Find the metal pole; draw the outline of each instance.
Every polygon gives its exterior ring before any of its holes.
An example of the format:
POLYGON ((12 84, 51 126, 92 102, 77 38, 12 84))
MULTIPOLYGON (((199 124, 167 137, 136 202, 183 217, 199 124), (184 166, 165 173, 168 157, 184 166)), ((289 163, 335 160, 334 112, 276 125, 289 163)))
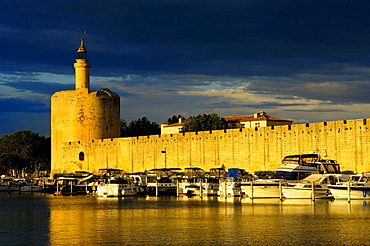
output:
POLYGON ((179 197, 179 180, 175 180, 177 181, 176 186, 177 193, 177 197, 179 197))
POLYGON ((315 201, 315 186, 313 181, 311 182, 312 186, 312 194, 311 195, 312 201, 315 201))
POLYGON ((225 177, 225 200, 227 197, 227 181, 225 177))
POLYGON ((159 194, 158 187, 158 180, 156 180, 156 196, 160 195, 159 194))
POLYGON ((253 199, 254 198, 253 185, 253 179, 250 183, 251 192, 250 193, 250 198, 253 199))
POLYGON ((200 181, 200 186, 199 190, 200 194, 199 193, 201 199, 202 197, 202 181, 200 181))
POLYGON ((282 199, 283 196, 282 195, 282 183, 280 179, 279 182, 279 197, 281 201, 282 199))
POLYGON ((348 197, 347 198, 349 204, 351 200, 350 192, 351 192, 350 186, 350 182, 348 179, 347 192, 348 197))

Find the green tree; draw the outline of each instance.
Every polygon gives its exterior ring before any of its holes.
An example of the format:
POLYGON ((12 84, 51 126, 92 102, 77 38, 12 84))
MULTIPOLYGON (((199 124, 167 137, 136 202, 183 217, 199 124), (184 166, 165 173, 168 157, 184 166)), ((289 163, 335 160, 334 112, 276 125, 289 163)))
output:
POLYGON ((21 170, 36 172, 43 170, 48 171, 50 170, 50 161, 51 157, 50 148, 51 150, 50 141, 50 137, 46 136, 41 136, 37 133, 33 132, 30 130, 21 130, 8 135, 9 134, 4 134, 0 139, 0 161, 1 171, 6 173, 13 169, 19 171, 23 171, 21 170))
POLYGON ((186 123, 184 125, 182 129, 183 132, 187 132, 202 131, 214 130, 225 129, 226 127, 226 122, 220 117, 219 117, 217 113, 212 113, 210 114, 200 114, 197 116, 190 117, 186 123))
POLYGON ((122 137, 127 136, 128 132, 128 127, 127 122, 123 119, 121 119, 120 122, 120 137, 122 137))
POLYGON ((172 117, 168 118, 167 122, 170 124, 173 124, 179 122, 179 119, 184 116, 179 115, 175 116, 177 115, 173 115, 172 117))
MULTIPOLYGON (((160 134, 160 125, 155 122, 150 122, 148 118, 144 117, 131 121, 127 128, 122 136, 124 137, 143 136, 160 134)), ((122 128, 122 120, 121 122, 121 133, 124 128, 123 126, 122 128)))

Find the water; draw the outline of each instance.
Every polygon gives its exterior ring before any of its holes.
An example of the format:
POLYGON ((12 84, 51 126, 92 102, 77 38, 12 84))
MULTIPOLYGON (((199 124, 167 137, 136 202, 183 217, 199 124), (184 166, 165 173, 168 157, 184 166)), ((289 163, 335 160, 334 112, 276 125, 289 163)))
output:
POLYGON ((35 194, 12 194, 0 193, 0 245, 158 245, 370 245, 370 204, 365 201, 337 201, 317 200, 313 202, 309 200, 287 200, 281 201, 277 199, 219 198, 215 197, 207 198, 168 197, 130 198, 98 198, 94 196, 59 196, 35 194))

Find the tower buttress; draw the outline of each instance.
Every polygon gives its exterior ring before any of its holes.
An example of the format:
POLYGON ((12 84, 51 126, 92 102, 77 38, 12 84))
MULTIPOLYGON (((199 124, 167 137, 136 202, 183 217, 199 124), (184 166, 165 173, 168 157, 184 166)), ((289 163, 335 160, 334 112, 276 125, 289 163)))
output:
POLYGON ((77 50, 78 55, 76 61, 76 63, 74 63, 75 73, 75 85, 76 89, 85 88, 89 90, 90 88, 90 72, 91 64, 90 64, 88 59, 87 58, 87 51, 84 45, 84 40, 85 39, 81 38, 81 42, 78 51, 77 50))

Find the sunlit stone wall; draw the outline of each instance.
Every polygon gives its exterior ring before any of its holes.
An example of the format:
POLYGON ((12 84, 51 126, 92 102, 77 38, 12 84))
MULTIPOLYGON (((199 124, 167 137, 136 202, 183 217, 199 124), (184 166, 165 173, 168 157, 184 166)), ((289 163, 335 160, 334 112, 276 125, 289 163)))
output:
POLYGON ((119 112, 120 110, 120 97, 115 93, 105 89, 97 91, 90 91, 85 88, 80 89, 56 92, 51 99, 51 126, 52 132, 51 136, 52 142, 52 172, 61 172, 61 163, 66 161, 61 151, 63 143, 70 141, 91 141, 91 139, 95 139, 119 136, 120 126, 119 112))
POLYGON ((63 158, 54 172, 72 172, 78 170, 83 170, 95 172, 100 168, 119 168, 129 172, 135 172, 164 167, 178 167, 183 168, 191 166, 201 167, 206 170, 224 165, 227 169, 236 167, 243 168, 250 172, 265 170, 272 170, 281 164, 281 160, 285 155, 314 152, 321 154, 323 158, 334 159, 340 163, 342 170, 351 170, 357 172, 363 172, 370 171, 368 156, 370 144, 369 119, 357 119, 355 120, 347 120, 302 124, 296 124, 289 126, 262 127, 253 129, 232 129, 191 133, 169 134, 127 138, 116 138, 98 139, 85 141, 67 142, 63 143, 61 151, 63 158), (82 152, 85 160, 78 160, 82 152))

